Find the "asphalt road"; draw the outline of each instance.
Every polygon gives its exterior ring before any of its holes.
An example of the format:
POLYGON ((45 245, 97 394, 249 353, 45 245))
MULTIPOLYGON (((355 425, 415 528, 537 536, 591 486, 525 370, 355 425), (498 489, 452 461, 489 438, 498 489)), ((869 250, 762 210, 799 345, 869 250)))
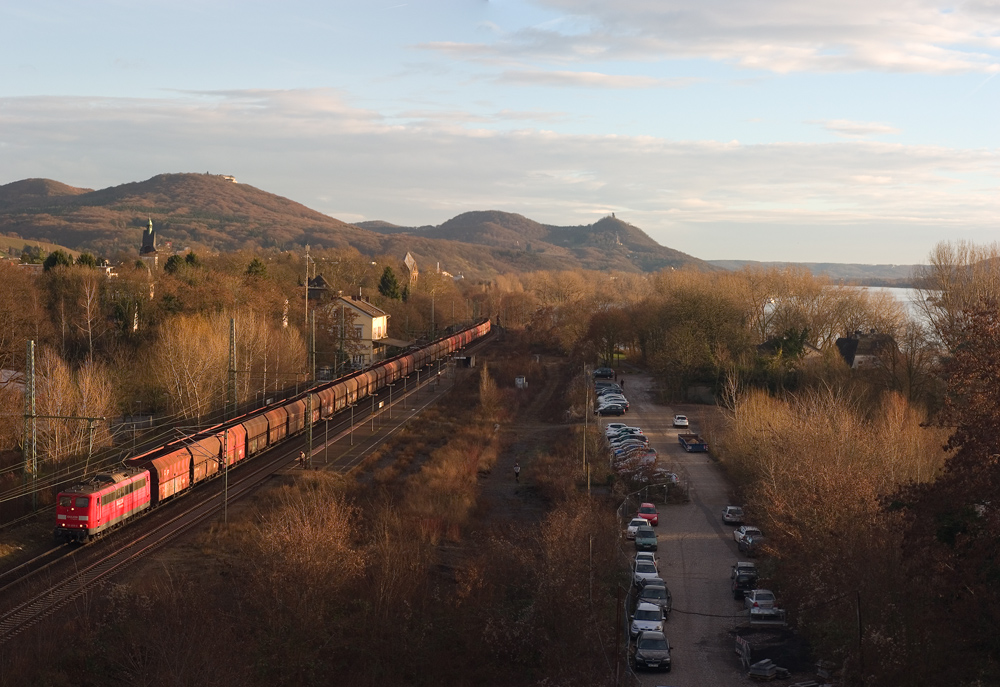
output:
POLYGON ((705 453, 688 453, 679 448, 672 422, 674 413, 685 413, 691 421, 690 431, 701 432, 705 417, 716 410, 709 406, 688 405, 672 407, 656 405, 650 400, 650 377, 627 375, 625 391, 632 407, 622 421, 642 428, 659 455, 659 464, 673 470, 690 484, 690 503, 675 505, 656 504, 659 512, 658 549, 660 572, 672 593, 673 609, 664 631, 671 644, 673 669, 669 674, 640 672, 638 676, 643 686, 669 685, 673 687, 728 687, 750 683, 742 672, 730 632, 735 626, 747 622, 740 614, 741 602, 734 601, 729 590, 731 565, 737 560, 737 550, 732 538, 733 527, 722 523, 721 512, 727 502, 729 487, 721 470, 705 453))

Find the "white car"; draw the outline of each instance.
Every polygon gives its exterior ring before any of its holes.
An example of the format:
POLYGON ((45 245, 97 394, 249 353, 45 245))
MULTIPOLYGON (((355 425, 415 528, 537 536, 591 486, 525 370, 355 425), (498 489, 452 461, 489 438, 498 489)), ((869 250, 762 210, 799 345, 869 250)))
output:
POLYGON ((749 590, 744 593, 744 603, 746 608, 752 611, 756 609, 773 609, 776 605, 776 599, 774 594, 769 590, 761 589, 749 590))
POLYGON ((639 527, 648 526, 647 521, 643 518, 636 517, 629 522, 626 529, 626 538, 630 540, 635 540, 636 532, 639 527))
POLYGON ((678 414, 674 416, 673 421, 673 426, 679 428, 689 428, 689 421, 687 416, 678 414))
POLYGON ((605 429, 605 433, 609 436, 615 433, 619 430, 624 428, 628 426, 627 424, 618 422, 612 422, 607 425, 605 429))
POLYGON ((738 544, 744 541, 747 536, 756 537, 762 537, 763 535, 760 529, 756 527, 744 525, 733 532, 733 538, 738 544))
POLYGON ((653 631, 662 632, 664 620, 663 610, 659 606, 648 603, 639 603, 633 616, 630 628, 630 634, 634 639, 640 633, 644 631, 653 631))
POLYGON ((659 579, 659 574, 655 564, 647 561, 636 561, 633 573, 633 583, 637 586, 642 586, 647 580, 659 579))

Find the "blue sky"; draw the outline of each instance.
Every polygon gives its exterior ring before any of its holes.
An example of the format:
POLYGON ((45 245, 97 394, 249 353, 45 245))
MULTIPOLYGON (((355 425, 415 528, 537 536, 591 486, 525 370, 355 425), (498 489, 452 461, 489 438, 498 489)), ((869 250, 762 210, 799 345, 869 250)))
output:
POLYGON ((0 1, 0 184, 40 176, 83 187, 100 188, 171 172, 221 172, 344 220, 382 219, 402 224, 436 224, 467 210, 500 209, 558 225, 590 223, 611 212, 644 229, 659 242, 701 258, 886 263, 922 263, 935 243, 945 240, 995 241, 1000 224, 1000 26, 1000 1, 851 0, 815 7, 797 0, 466 0, 358 2, 16 2, 0 1))

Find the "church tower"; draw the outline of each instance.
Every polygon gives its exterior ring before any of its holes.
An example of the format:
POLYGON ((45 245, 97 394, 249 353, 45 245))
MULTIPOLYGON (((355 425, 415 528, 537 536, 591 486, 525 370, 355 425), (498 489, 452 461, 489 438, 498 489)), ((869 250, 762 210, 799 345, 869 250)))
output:
POLYGON ((142 242, 139 253, 141 259, 147 266, 151 273, 157 270, 158 262, 158 252, 156 246, 156 235, 151 218, 149 218, 148 227, 143 231, 142 242))

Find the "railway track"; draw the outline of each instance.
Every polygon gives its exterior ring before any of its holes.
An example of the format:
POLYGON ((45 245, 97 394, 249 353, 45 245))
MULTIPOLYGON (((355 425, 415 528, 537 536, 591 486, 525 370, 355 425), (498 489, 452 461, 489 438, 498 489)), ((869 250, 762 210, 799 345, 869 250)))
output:
MULTIPOLYGON (((222 473, 203 488, 186 493, 137 521, 129 528, 130 536, 124 543, 116 541, 122 529, 87 547, 68 545, 57 546, 1 574, 0 578, 13 578, 0 589, 0 599, 26 598, 0 611, 0 646, 4 644, 69 604, 95 586, 201 524, 215 517, 227 507, 229 501, 236 501, 257 488, 278 471, 292 463, 305 445, 303 432, 254 459, 222 473), (50 572, 55 581, 39 583, 42 572, 50 572), (69 558, 91 554, 76 562, 72 570, 68 569, 69 558)), ((398 393, 386 403, 393 391, 384 389, 374 396, 371 406, 363 403, 355 407, 354 413, 343 411, 330 421, 334 435, 316 447, 314 438, 313 453, 328 448, 376 417, 382 425, 386 411, 391 415, 395 406, 414 404, 413 412, 400 413, 377 435, 374 431, 357 450, 343 452, 323 469, 347 473, 358 467, 366 455, 399 429, 417 413, 433 403, 439 396, 419 398, 424 389, 441 381, 441 361, 421 373, 426 376, 403 393, 398 393)), ((489 336, 465 350, 474 353, 493 338, 489 336)))

